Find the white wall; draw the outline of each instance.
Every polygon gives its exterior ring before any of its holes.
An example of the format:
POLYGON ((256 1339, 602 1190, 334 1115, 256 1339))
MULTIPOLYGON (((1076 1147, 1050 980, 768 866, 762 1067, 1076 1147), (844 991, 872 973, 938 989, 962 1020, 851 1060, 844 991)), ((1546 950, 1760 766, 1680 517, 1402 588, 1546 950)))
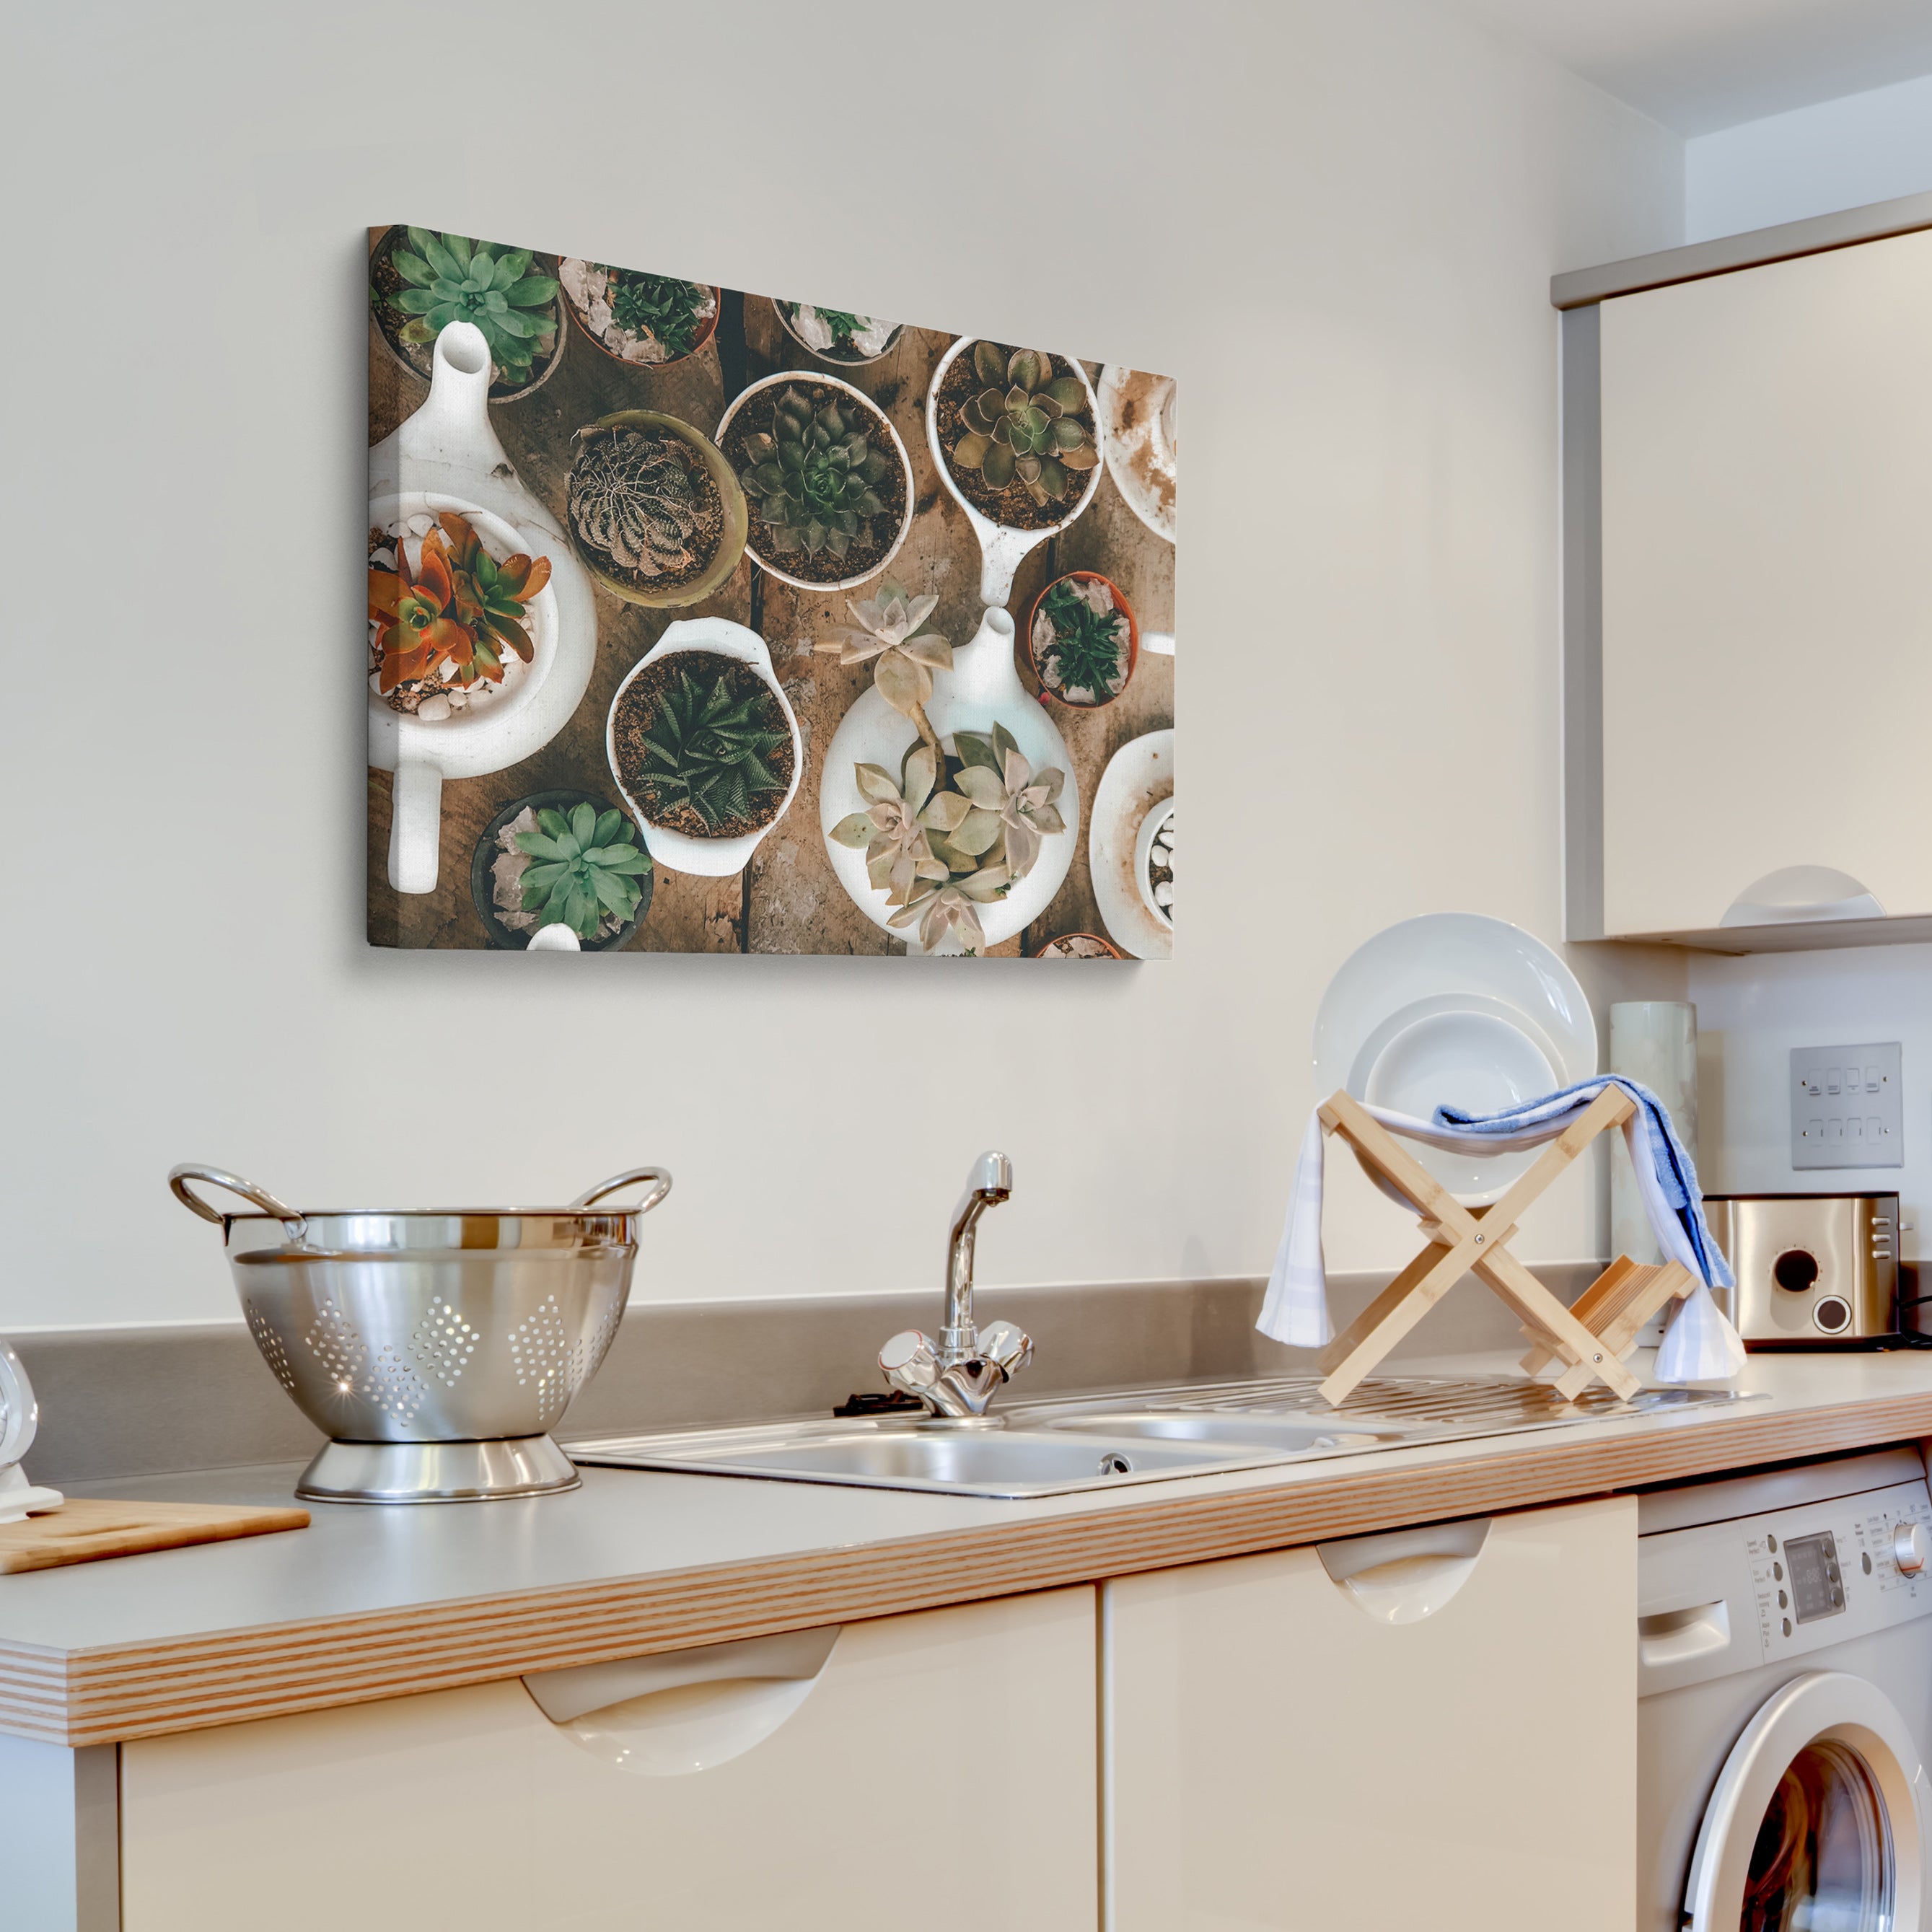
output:
POLYGON ((1686 149, 1686 239, 1695 242, 1932 189, 1932 77, 1928 76, 1747 123, 1689 140, 1686 149))
MULTIPOLYGON (((0 1328, 230 1315, 214 1235, 166 1198, 164 1170, 190 1156, 239 1168, 308 1204, 557 1199, 629 1161, 664 1162, 680 1186, 650 1231, 639 1293, 658 1298, 892 1288, 938 1280, 942 1220, 974 1153, 998 1143, 1016 1157, 1018 1195, 982 1236, 983 1278, 1006 1282, 1249 1274, 1268 1265, 1304 1109, 1311 1016, 1333 968, 1366 934, 1418 911, 1469 907, 1558 931, 1556 329, 1546 278, 1680 238, 1682 143, 1624 107, 1425 4, 902 7, 732 9, 629 4, 263 8, 231 4, 9 9, 0 157, 17 279, 3 311, 8 692, 0 730, 18 825, 0 944, 8 988, 0 1078, 0 1328), (362 705, 339 654, 359 638, 363 224, 403 218, 770 290, 836 289, 860 307, 992 334, 1054 340, 1180 376, 1188 428, 1180 780, 1206 824, 1196 908, 1174 965, 1100 974, 874 961, 394 954, 362 943, 362 705)), ((1384 1204, 1341 1187, 1330 1224, 1336 1265, 1399 1259, 1405 1227, 1384 1204)), ((1601 1209, 1580 1184, 1549 1205, 1526 1246, 1546 1257, 1598 1252, 1601 1209)), ((1586 970, 1668 998, 1682 967, 1624 954, 1586 970)))
POLYGON ((1932 945, 1913 945, 1742 957, 1695 956, 1690 969, 1690 996, 1697 1005, 1700 1037, 1700 1127, 1703 1182, 1709 1192, 1900 1192, 1902 1220, 1914 1225, 1900 1239, 1902 1256, 1912 1259, 1928 1252, 1924 1216, 1932 1203, 1932 945), (1904 1164, 1902 1168, 1793 1171, 1790 1162, 1790 1051, 1796 1047, 1856 1045, 1897 1040, 1902 1045, 1904 1164))

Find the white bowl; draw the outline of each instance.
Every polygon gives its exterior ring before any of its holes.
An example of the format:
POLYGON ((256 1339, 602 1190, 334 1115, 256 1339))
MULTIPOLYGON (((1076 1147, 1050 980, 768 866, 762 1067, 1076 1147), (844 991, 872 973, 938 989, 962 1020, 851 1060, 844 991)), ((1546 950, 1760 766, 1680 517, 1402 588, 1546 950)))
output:
POLYGON ((1154 896, 1148 874, 1153 845, 1161 830, 1168 823, 1173 815, 1174 802, 1172 795, 1150 808, 1142 820, 1135 841, 1135 883, 1142 903, 1151 916, 1162 926, 1172 932, 1173 922, 1168 911, 1158 904, 1154 896))
POLYGON ((728 877, 742 871, 760 842, 782 820, 797 794, 803 772, 804 748, 796 717, 774 674, 765 640, 754 631, 719 617, 702 617, 671 622, 656 646, 631 668, 614 694, 606 724, 606 758, 614 782, 639 828, 653 862, 673 872, 696 876, 728 877), (653 824, 625 786, 615 752, 614 726, 619 703, 628 686, 648 665, 667 656, 700 650, 730 657, 748 664, 776 695, 790 731, 794 753, 794 774, 778 811, 756 832, 731 838, 700 838, 676 832, 653 824))

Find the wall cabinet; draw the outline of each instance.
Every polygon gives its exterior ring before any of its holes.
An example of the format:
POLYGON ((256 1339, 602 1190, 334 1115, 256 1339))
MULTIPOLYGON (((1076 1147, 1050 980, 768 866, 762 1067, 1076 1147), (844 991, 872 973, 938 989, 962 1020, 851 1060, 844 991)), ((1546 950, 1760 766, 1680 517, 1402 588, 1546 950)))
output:
POLYGON ((122 1927, 134 1932, 339 1932, 342 1926, 454 1928, 476 1932, 679 1928, 694 1932, 809 1932, 914 1918, 922 1928, 1058 1932, 1096 1923, 1096 1601, 1088 1588, 854 1624, 838 1634, 680 1654, 639 1691, 619 1665, 525 1684, 518 1680, 126 1744, 122 1756, 122 1927))
POLYGON ((1924 567, 1932 493, 1932 231, 1894 236, 1614 296, 1566 317, 1565 374, 1570 937, 1673 937, 1732 951, 1932 936, 1932 772, 1917 728, 1932 705, 1932 604, 1924 567))
POLYGON ((1107 1777, 1105 1886, 1109 1932, 1192 1932, 1346 1926, 1352 1932, 1627 1932, 1635 1916, 1635 1502, 1622 1498, 1213 1563, 1115 1581, 1104 1588, 1102 1697, 1107 1777))

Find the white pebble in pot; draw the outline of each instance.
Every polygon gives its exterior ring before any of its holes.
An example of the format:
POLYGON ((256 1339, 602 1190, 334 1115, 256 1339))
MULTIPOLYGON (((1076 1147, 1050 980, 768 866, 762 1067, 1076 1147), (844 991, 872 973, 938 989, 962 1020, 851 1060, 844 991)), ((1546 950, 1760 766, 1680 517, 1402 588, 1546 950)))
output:
POLYGON ((1156 884, 1154 888, 1154 895, 1156 904, 1165 908, 1172 909, 1173 897, 1173 887, 1171 881, 1162 881, 1156 884))

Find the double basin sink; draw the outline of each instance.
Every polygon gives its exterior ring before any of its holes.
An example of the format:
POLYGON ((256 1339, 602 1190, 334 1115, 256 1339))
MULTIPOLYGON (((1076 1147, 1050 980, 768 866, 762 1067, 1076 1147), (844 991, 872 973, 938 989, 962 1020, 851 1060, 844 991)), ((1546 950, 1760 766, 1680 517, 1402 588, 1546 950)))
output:
POLYGON ((1599 1389, 1570 1404, 1535 1381, 1390 1377, 1366 1381, 1339 1410, 1322 1402, 1315 1377, 1138 1390, 1094 1398, 1016 1403, 998 1412, 1000 1426, 933 1427, 915 1415, 790 1422, 596 1438, 569 1444, 578 1463, 910 1490, 999 1498, 1029 1498, 1353 1454, 1414 1444, 1490 1436, 1741 1400, 1726 1390, 1646 1390, 1625 1402, 1599 1389))

